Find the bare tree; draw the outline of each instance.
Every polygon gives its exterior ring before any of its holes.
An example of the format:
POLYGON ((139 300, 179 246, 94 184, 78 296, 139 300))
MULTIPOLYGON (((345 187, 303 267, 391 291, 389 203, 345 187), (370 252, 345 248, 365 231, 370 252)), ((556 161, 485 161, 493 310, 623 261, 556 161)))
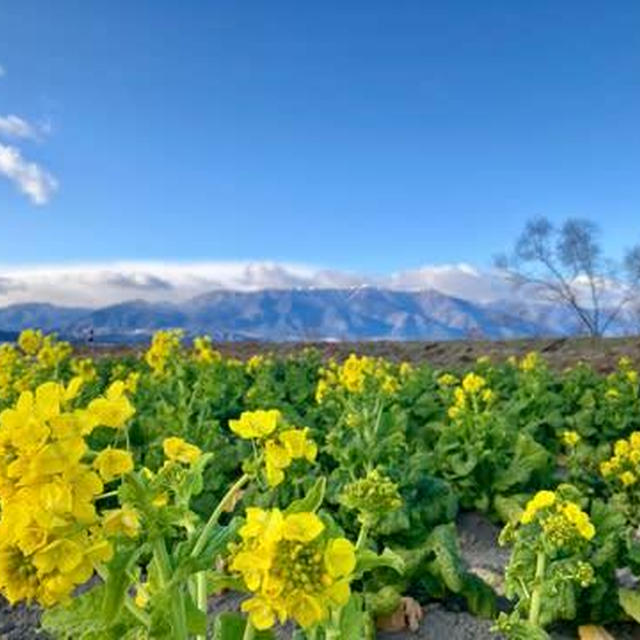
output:
POLYGON ((580 324, 588 334, 595 337, 603 335, 627 305, 638 299, 640 283, 640 244, 627 250, 621 263, 617 264, 603 256, 597 226, 588 220, 567 219, 560 228, 555 228, 547 218, 542 217, 529 220, 516 243, 512 256, 501 256, 496 259, 496 266, 504 270, 512 282, 519 287, 525 286, 537 295, 551 302, 564 305, 574 313, 580 324))

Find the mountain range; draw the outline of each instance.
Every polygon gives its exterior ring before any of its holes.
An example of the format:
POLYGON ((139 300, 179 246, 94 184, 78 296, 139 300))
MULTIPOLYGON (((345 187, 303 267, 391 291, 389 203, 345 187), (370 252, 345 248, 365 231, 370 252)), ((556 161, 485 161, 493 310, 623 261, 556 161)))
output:
POLYGON ((37 327, 78 342, 92 334, 97 342, 131 342, 145 340, 157 329, 182 328, 190 335, 208 334, 219 340, 267 340, 282 341, 305 340, 446 340, 470 338, 501 339, 574 334, 576 327, 569 313, 543 304, 525 305, 507 300, 479 303, 444 294, 434 290, 402 291, 366 286, 351 289, 268 289, 256 291, 217 290, 179 302, 154 302, 134 300, 97 308, 59 306, 48 303, 13 304, 0 309, 0 332, 16 332, 29 327, 37 327))
MULTIPOLYGON (((499 270, 480 270, 468 265, 433 265, 387 275, 376 276, 272 262, 149 263, 140 262, 65 266, 0 268, 0 342, 26 327, 37 327, 77 342, 91 335, 101 343, 145 340, 157 329, 182 327, 190 336, 205 333, 224 340, 446 340, 470 338, 502 339, 576 334, 580 330, 570 310, 544 301, 529 291, 514 288, 499 270)), ((610 334, 623 334, 638 329, 633 317, 625 317, 611 328, 610 334)))

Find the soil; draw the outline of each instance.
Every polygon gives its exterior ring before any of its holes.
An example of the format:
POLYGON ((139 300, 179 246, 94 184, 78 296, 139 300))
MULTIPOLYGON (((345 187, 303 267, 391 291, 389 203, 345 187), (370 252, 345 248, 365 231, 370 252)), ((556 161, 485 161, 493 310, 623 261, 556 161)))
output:
MULTIPOLYGON (((256 354, 271 353, 275 355, 288 355, 306 347, 312 347, 318 350, 326 360, 331 357, 342 359, 353 352, 363 355, 380 356, 395 361, 408 361, 414 363, 427 362, 438 368, 454 368, 471 366, 479 356, 488 356, 495 362, 505 361, 509 356, 521 357, 531 351, 538 351, 544 355, 553 369, 561 370, 580 361, 590 363, 598 372, 609 373, 614 369, 621 356, 629 357, 636 365, 640 365, 640 338, 625 337, 596 339, 588 338, 517 339, 505 341, 472 340, 439 342, 383 341, 345 342, 232 342, 216 343, 215 347, 223 354, 245 360, 256 354)), ((139 346, 108 346, 96 345, 90 348, 82 346, 77 347, 78 352, 87 355, 134 355, 142 352, 143 348, 139 346)))
POLYGON ((10 606, 4 599, 0 598, 0 639, 5 640, 30 640, 36 638, 42 639, 44 634, 39 634, 38 630, 40 614, 39 608, 35 606, 28 606, 22 605, 10 606))

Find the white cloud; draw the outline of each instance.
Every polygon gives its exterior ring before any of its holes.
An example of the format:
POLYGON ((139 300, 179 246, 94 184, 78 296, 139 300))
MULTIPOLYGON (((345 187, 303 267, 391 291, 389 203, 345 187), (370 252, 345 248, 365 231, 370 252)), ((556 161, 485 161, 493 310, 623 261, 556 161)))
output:
POLYGON ((0 173, 7 178, 36 205, 46 204, 58 187, 58 183, 55 177, 36 163, 25 160, 22 155, 20 150, 12 146, 0 144, 0 173))
POLYGON ((480 302, 498 299, 505 294, 504 280, 494 272, 472 271, 467 265, 429 266, 396 275, 376 277, 297 264, 266 262, 207 262, 185 263, 135 262, 115 262, 111 263, 64 266, 60 265, 48 265, 21 267, 0 266, 0 306, 26 302, 48 302, 61 305, 97 307, 139 298, 151 302, 168 301, 181 302, 213 290, 255 291, 263 289, 330 288, 349 290, 364 286, 377 286, 401 290, 435 289, 443 293, 480 302))
POLYGON ((16 115, 10 114, 6 116, 0 116, 0 135, 16 138, 32 139, 36 140, 40 138, 40 134, 46 132, 42 127, 34 125, 16 115))

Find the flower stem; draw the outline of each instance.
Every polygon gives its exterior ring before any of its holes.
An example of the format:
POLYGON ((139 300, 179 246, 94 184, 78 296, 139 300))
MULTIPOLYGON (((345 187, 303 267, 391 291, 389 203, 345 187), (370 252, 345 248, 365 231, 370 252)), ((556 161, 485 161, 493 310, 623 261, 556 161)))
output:
MULTIPOLYGON (((235 496, 250 479, 249 474, 244 474, 239 480, 234 483, 221 500, 209 518, 196 542, 191 553, 191 557, 197 557, 203 550, 210 536, 211 532, 216 525, 223 511, 235 496)), ((205 570, 197 573, 195 577, 196 585, 196 594, 195 598, 198 609, 207 615, 207 575, 205 570)), ((198 636, 198 640, 206 640, 206 636, 198 636)))
POLYGON ((369 529, 368 525, 364 522, 361 526, 358 537, 356 543, 356 550, 362 549, 366 543, 367 538, 369 529))
POLYGON ((217 523, 220 516, 229 503, 238 491, 249 481, 251 476, 244 474, 227 492, 223 497, 209 518, 202 531, 191 553, 191 557, 195 557, 201 553, 204 548, 213 529, 217 523))
POLYGON ((255 636, 255 629, 249 619, 247 619, 247 621, 244 632, 243 636, 243 640, 252 640, 255 636))
MULTIPOLYGON (((125 606, 133 616, 137 618, 145 627, 150 628, 151 624, 151 618, 148 613, 140 608, 134 603, 129 594, 125 594, 124 603, 125 606)), ((104 582, 106 582, 108 575, 106 568, 102 565, 96 563, 94 566, 96 572, 104 582)))
POLYGON ((530 606, 528 621, 533 625, 538 626, 542 601, 542 594, 546 564, 546 556, 543 549, 537 552, 536 565, 536 569, 534 581, 534 586, 532 592, 530 606))
MULTIPOLYGON (((172 589, 171 606, 171 613, 173 632, 173 637, 177 640, 187 640, 188 634, 184 596, 180 589, 175 587, 172 589)), ((170 562, 164 538, 160 537, 154 541, 153 546, 154 559, 158 567, 161 586, 163 589, 167 588, 171 579, 171 569, 170 562)))

